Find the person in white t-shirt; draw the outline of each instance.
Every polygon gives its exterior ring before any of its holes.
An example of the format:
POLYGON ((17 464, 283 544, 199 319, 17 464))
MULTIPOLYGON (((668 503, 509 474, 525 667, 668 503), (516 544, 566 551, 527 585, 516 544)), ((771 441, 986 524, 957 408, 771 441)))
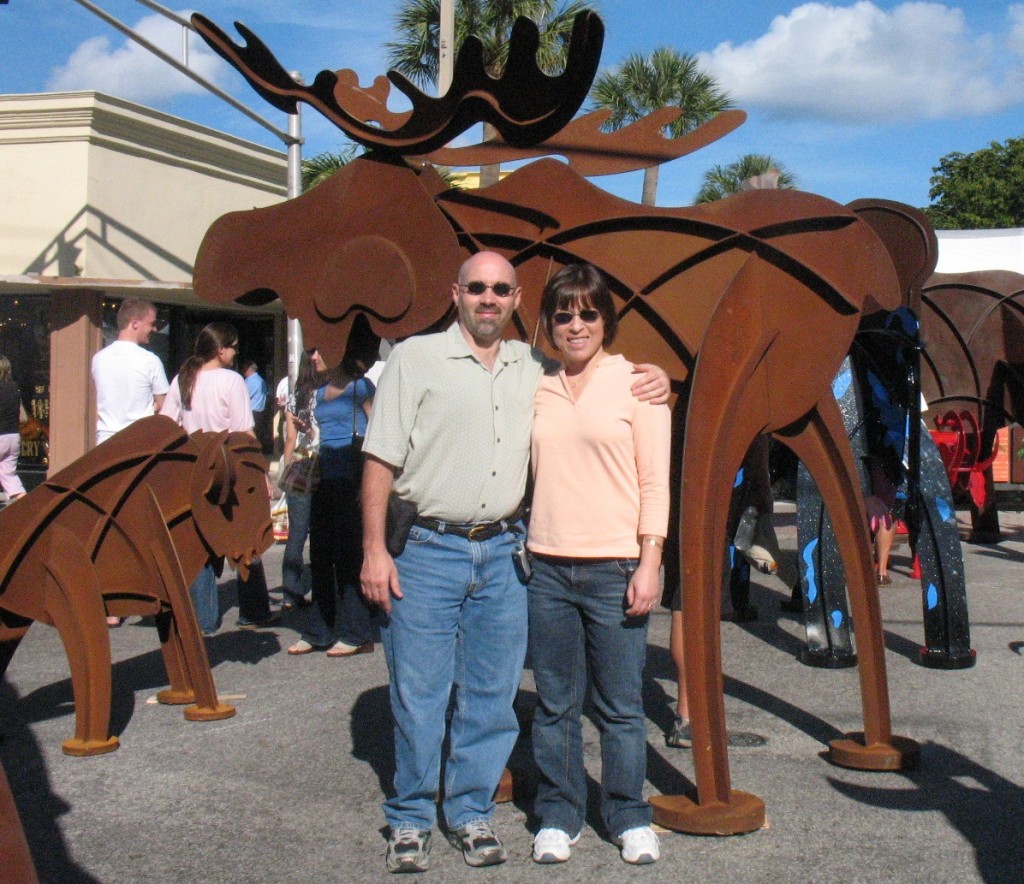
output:
POLYGON ((98 444, 135 421, 158 412, 168 389, 168 383, 162 362, 154 353, 144 348, 156 326, 156 307, 151 303, 142 299, 128 298, 122 304, 117 314, 118 338, 94 355, 92 362, 92 374, 97 394, 97 417, 96 440, 98 444))

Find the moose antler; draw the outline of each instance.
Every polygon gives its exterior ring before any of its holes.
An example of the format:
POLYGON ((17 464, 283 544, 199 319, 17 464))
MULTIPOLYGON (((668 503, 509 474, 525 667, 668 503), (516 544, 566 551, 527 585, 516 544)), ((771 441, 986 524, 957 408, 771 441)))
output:
POLYGON ((436 98, 426 95, 395 70, 386 76, 413 103, 412 112, 397 114, 386 110, 387 82, 379 77, 369 89, 361 89, 352 70, 319 71, 310 87, 298 83, 255 34, 238 21, 234 25, 246 42, 241 47, 210 20, 196 12, 191 19, 198 33, 220 56, 237 69, 266 101, 284 112, 293 113, 299 100, 315 108, 353 140, 365 146, 400 154, 427 153, 440 147, 479 121, 492 124, 507 143, 521 147, 536 144, 554 135, 575 115, 585 98, 596 73, 605 29, 598 15, 588 11, 575 17, 564 73, 553 77, 544 73, 535 62, 540 38, 537 25, 525 17, 516 20, 510 37, 508 57, 502 77, 490 77, 484 64, 482 43, 474 36, 466 39, 456 59, 452 84, 446 95, 436 98))
POLYGON ((679 107, 662 107, 630 125, 611 133, 602 132, 601 128, 612 114, 610 110, 598 110, 570 122, 554 137, 533 147, 517 147, 495 138, 479 144, 456 148, 439 148, 425 157, 433 163, 451 167, 487 165, 550 155, 563 156, 580 176, 591 177, 628 172, 653 166, 687 155, 723 137, 746 121, 746 113, 740 110, 723 111, 706 123, 677 138, 666 138, 663 131, 684 112, 679 107))

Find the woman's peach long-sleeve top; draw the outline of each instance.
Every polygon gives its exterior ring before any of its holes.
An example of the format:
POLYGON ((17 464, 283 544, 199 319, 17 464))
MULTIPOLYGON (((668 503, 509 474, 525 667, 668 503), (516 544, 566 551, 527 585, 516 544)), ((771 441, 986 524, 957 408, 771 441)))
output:
POLYGON ((640 535, 666 536, 669 506, 670 413, 667 406, 638 401, 630 392, 633 366, 620 355, 607 355, 599 362, 577 401, 572 394, 564 371, 543 377, 536 393, 531 448, 531 469, 535 481, 527 545, 534 553, 581 558, 637 558, 640 551, 640 535))

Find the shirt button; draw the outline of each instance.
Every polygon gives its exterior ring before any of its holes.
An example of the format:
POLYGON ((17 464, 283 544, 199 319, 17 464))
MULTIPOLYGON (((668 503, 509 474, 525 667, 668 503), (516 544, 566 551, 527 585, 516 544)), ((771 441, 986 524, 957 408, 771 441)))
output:
POLYGON ((496 471, 492 471, 492 477, 495 476, 496 476, 496 471))

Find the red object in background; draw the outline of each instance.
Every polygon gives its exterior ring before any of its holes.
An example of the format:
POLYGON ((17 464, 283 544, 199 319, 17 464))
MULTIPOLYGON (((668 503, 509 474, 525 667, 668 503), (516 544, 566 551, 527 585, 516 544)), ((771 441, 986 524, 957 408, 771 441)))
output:
POLYGON ((999 437, 996 437, 991 455, 983 460, 978 460, 981 443, 980 429, 974 414, 966 410, 958 413, 950 411, 935 420, 937 429, 930 431, 941 456, 952 488, 959 488, 969 493, 976 507, 980 510, 984 509, 988 501, 984 473, 992 464, 999 452, 999 437))

